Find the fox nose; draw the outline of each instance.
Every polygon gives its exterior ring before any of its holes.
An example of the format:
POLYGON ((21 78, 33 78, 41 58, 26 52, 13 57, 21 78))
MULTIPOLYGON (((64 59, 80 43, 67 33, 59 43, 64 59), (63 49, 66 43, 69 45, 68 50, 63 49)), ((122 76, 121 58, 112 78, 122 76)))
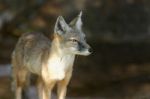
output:
POLYGON ((91 53, 93 52, 93 49, 91 48, 90 47, 88 51, 91 53))

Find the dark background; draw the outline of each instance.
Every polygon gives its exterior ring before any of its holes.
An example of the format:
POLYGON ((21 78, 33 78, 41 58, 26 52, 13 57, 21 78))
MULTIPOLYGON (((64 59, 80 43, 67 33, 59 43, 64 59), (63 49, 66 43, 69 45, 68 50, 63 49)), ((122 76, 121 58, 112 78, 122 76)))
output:
MULTIPOLYGON (((88 57, 78 56, 75 63, 73 76, 68 90, 67 96, 76 97, 103 97, 103 99, 150 99, 150 0, 0 0, 0 64, 5 65, 6 64, 10 64, 11 59, 11 54, 17 41, 21 34, 28 32, 41 32, 48 36, 51 39, 56 18, 60 15, 64 16, 64 17, 68 23, 82 10, 83 12, 83 27, 86 34, 88 43, 93 47, 94 53, 88 57)), ((11 80, 8 76, 4 76, 0 78, 0 99, 11 99, 12 95, 10 88, 10 84, 11 80)))

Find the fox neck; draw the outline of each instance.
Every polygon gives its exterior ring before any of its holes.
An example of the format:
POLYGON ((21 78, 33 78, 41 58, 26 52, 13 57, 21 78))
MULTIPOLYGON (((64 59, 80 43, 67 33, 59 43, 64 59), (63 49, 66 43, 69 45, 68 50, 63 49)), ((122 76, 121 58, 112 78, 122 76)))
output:
POLYGON ((50 52, 51 50, 50 54, 51 52, 51 55, 54 55, 58 57, 70 56, 75 57, 75 54, 69 53, 67 52, 69 51, 64 50, 61 46, 63 45, 59 44, 62 42, 60 40, 62 39, 60 37, 55 35, 55 36, 52 42, 51 48, 50 52))
POLYGON ((48 78, 56 80, 60 80, 64 79, 65 75, 66 77, 66 72, 71 69, 72 69, 73 64, 74 62, 75 56, 74 54, 66 53, 62 48, 61 50, 60 42, 58 38, 55 38, 52 42, 51 48, 50 55, 48 62, 48 69, 49 75, 50 77, 48 78))

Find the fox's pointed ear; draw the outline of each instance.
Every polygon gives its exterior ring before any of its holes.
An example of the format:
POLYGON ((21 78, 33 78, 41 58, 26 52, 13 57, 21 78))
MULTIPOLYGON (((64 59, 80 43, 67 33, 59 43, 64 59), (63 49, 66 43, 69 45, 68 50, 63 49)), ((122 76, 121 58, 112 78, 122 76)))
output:
POLYGON ((71 21, 69 25, 76 28, 76 29, 81 30, 82 28, 82 18, 81 20, 82 14, 82 10, 77 17, 73 20, 71 21))
POLYGON ((54 33, 57 33, 61 35, 65 33, 69 28, 68 24, 67 24, 62 16, 59 16, 56 21, 54 29, 54 33))

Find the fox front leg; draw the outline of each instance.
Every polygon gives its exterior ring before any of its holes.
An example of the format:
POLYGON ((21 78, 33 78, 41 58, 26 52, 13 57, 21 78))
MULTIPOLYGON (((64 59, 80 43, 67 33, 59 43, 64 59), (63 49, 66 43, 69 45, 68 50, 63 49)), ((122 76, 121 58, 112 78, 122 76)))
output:
POLYGON ((72 71, 72 70, 68 72, 70 73, 66 73, 66 76, 63 80, 59 81, 57 87, 57 91, 58 99, 65 99, 66 94, 67 90, 67 86, 69 82, 72 75, 72 71))
POLYGON ((38 84, 38 91, 39 99, 51 99, 51 93, 53 88, 55 84, 55 82, 52 82, 48 83, 44 82, 40 77, 38 80, 37 86, 38 84))

